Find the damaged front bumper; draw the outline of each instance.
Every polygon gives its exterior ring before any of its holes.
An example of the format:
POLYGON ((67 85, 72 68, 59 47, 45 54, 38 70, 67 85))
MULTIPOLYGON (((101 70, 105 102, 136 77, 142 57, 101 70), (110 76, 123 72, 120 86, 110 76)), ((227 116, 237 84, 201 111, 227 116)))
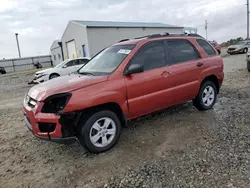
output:
POLYGON ((74 122, 79 119, 80 114, 61 115, 57 115, 52 113, 41 113, 40 110, 43 104, 42 102, 37 102, 36 106, 32 108, 27 104, 24 102, 23 110, 24 114, 24 119, 26 127, 37 137, 43 140, 49 141, 66 144, 71 144, 75 142, 76 140, 75 128, 75 124, 74 122))
POLYGON ((35 75, 35 77, 33 78, 34 79, 27 83, 30 84, 37 84, 42 83, 48 80, 48 78, 49 80, 48 75, 44 74, 45 75, 35 75))

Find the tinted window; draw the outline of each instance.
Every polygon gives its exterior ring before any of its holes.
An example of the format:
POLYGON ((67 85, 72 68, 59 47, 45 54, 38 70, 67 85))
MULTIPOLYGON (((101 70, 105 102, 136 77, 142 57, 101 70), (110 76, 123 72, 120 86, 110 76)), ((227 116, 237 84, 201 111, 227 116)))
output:
POLYGON ((209 55, 215 55, 216 53, 212 47, 204 40, 200 39, 198 39, 197 42, 200 46, 202 48, 203 48, 204 51, 209 55))
POLYGON ((167 43, 167 50, 171 60, 171 64, 175 64, 187 61, 199 59, 200 58, 198 54, 195 49, 191 43, 185 40, 168 40, 167 43))
POLYGON ((162 41, 154 41, 156 42, 151 42, 142 48, 134 57, 131 62, 131 64, 139 64, 144 66, 144 70, 148 70, 157 68, 162 67, 166 65, 165 55, 164 46, 162 41))
POLYGON ((66 65, 67 67, 74 66, 78 64, 78 60, 73 60, 69 61, 66 65))

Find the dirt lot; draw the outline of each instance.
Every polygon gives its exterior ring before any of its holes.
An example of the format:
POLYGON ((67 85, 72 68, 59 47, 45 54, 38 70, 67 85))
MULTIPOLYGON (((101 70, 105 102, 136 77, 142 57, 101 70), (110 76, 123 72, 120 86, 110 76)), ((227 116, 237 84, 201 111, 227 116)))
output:
POLYGON ((186 187, 250 187, 250 120, 249 116, 250 102, 250 75, 246 69, 245 55, 234 55, 224 58, 226 72, 224 84, 218 97, 218 101, 213 110, 202 112, 197 111, 190 102, 161 111, 130 122, 128 128, 124 128, 119 142, 111 151, 98 155, 89 154, 76 143, 68 146, 42 141, 34 137, 27 129, 24 124, 22 110, 22 100, 29 88, 27 82, 32 76, 33 72, 25 72, 0 76, 0 187, 29 187, 33 188, 40 187, 49 188, 64 187, 186 187))

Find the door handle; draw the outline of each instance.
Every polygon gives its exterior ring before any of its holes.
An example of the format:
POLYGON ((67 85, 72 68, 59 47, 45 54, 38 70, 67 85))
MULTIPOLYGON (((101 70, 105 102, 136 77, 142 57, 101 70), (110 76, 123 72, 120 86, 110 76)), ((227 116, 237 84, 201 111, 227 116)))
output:
POLYGON ((199 67, 203 66, 204 64, 200 62, 198 62, 196 66, 199 67))
POLYGON ((163 71, 161 75, 163 76, 166 75, 171 75, 172 73, 168 71, 163 71))

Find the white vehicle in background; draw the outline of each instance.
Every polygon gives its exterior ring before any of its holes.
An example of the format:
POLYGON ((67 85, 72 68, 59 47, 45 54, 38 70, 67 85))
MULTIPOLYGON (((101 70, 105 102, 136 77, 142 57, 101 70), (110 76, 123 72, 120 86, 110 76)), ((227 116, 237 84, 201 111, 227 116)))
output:
POLYGON ((87 64, 89 62, 90 58, 85 57, 81 57, 81 58, 72 59, 68 59, 62 62, 55 66, 55 67, 42 70, 35 73, 35 78, 28 84, 34 84, 41 83, 54 78, 61 76, 67 75, 77 71, 79 69, 83 66, 87 64))

